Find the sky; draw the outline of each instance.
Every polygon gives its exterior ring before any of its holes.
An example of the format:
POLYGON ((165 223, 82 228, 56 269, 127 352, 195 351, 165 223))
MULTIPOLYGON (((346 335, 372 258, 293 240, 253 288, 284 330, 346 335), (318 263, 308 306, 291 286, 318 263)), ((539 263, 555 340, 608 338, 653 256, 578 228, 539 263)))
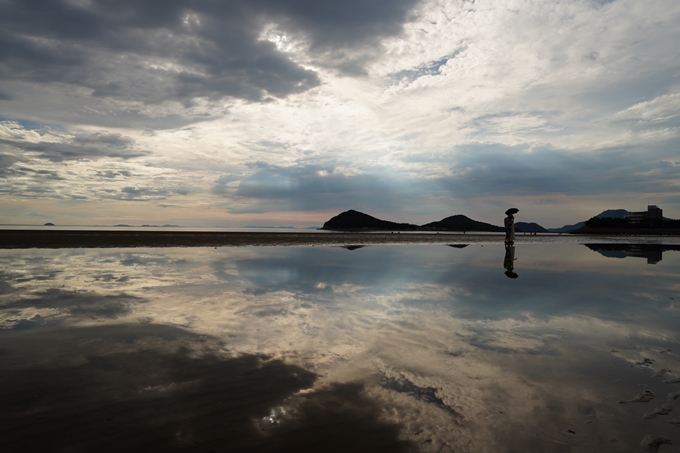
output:
POLYGON ((186 226, 319 226, 338 213, 352 208, 387 220, 423 224, 456 214, 499 225, 508 206, 520 209, 516 219, 555 228, 587 219, 607 209, 645 210, 648 204, 660 205, 666 217, 680 218, 680 2, 675 0, 457 1, 421 0, 226 0, 0 0, 0 224, 112 225, 175 224, 186 226))

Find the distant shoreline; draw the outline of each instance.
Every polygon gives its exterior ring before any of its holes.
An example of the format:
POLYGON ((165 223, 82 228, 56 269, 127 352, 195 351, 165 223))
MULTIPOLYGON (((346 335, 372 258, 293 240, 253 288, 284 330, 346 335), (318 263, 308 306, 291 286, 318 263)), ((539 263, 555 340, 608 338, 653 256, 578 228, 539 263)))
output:
POLYGON ((680 236, 680 229, 662 228, 602 228, 583 227, 566 234, 577 235, 595 236, 602 235, 617 235, 640 236, 680 236))
POLYGON ((503 242, 504 236, 500 234, 410 233, 386 232, 326 232, 322 233, 277 231, 261 232, 142 231, 52 230, 0 230, 0 249, 57 248, 110 248, 141 247, 205 247, 262 246, 344 245, 363 244, 406 244, 492 242, 503 242))
MULTIPOLYGON (((0 230, 0 249, 63 248, 121 248, 210 247, 279 246, 334 246, 379 245, 438 244, 446 245, 465 244, 503 243, 505 235, 490 233, 446 233, 348 232, 291 232, 283 231, 261 232, 223 232, 165 231, 37 230, 0 230)), ((534 235, 517 235, 515 243, 582 242, 585 236, 599 240, 605 239, 611 242, 630 241, 631 236, 617 235, 608 238, 602 235, 572 235, 540 234, 534 235)), ((653 242, 657 242, 659 238, 655 236, 648 236, 653 242)), ((668 237, 674 244, 679 237, 668 237)), ((637 236, 640 240, 646 237, 637 236)))

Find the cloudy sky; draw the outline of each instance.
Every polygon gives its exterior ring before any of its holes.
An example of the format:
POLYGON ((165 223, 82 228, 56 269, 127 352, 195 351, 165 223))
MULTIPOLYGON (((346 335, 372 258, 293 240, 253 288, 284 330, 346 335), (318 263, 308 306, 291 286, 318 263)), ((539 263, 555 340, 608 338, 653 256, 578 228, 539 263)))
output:
POLYGON ((168 223, 190 226, 319 225, 342 210, 355 209, 390 220, 424 224, 456 213, 499 225, 508 205, 520 208, 518 219, 553 228, 586 219, 608 208, 641 210, 658 203, 667 217, 680 218, 680 5, 676 0, 567 0, 451 1, 437 0, 224 0, 0 0, 0 223, 41 224, 49 221, 64 225, 168 223))

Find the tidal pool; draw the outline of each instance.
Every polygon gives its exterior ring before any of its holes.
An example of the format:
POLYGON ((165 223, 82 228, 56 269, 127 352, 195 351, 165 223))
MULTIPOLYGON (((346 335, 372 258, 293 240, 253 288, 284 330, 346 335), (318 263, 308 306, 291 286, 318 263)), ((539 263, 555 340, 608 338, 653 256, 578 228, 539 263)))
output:
POLYGON ((508 250, 501 244, 316 247, 281 247, 0 250, 0 451, 358 451, 475 452, 678 451, 680 435, 680 246, 672 244, 619 244, 542 243, 520 244, 508 250))

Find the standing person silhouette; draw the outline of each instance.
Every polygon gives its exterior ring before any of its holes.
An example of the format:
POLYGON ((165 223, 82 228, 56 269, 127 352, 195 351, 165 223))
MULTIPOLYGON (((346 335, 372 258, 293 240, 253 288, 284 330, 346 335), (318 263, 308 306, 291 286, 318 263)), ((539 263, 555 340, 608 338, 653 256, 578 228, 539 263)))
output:
POLYGON ((515 230, 514 225, 514 214, 520 211, 516 208, 510 208, 505 212, 506 216, 504 220, 504 224, 506 236, 505 239, 505 243, 510 244, 514 243, 515 230))

